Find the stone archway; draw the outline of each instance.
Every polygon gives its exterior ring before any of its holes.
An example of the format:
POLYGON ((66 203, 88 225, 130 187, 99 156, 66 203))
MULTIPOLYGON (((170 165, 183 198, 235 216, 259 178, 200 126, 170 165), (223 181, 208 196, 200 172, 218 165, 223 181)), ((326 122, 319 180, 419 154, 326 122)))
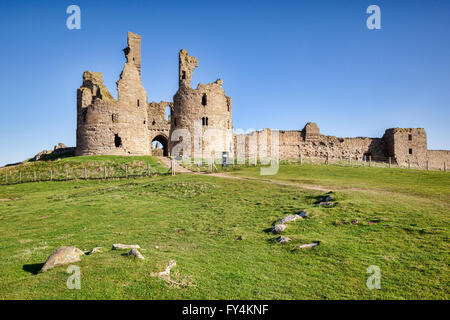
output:
POLYGON ((151 142, 152 151, 152 155, 159 156, 168 156, 168 139, 166 135, 162 134, 156 134, 158 135, 154 136, 151 142))

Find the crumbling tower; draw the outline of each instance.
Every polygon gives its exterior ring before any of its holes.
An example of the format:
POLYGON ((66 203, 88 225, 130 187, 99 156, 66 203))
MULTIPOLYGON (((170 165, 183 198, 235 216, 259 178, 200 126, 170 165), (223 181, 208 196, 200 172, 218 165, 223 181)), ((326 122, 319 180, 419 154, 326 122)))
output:
POLYGON ((222 87, 223 81, 219 79, 212 83, 206 84, 199 84, 195 90, 191 86, 191 82, 195 68, 199 65, 197 58, 188 55, 187 51, 183 49, 179 53, 179 88, 177 92, 174 96, 173 105, 173 114, 171 117, 171 136, 173 141, 169 141, 169 148, 174 156, 181 155, 189 158, 219 159, 224 151, 232 154, 233 145, 232 130, 232 102, 231 98, 226 96, 225 92, 222 87), (184 136, 181 139, 177 136, 184 136))
POLYGON ((76 155, 108 154, 117 155, 144 155, 150 153, 150 144, 147 123, 148 118, 147 111, 147 96, 140 77, 140 35, 128 32, 128 45, 124 52, 127 60, 117 83, 118 95, 118 100, 114 99, 104 85, 101 73, 88 71, 84 72, 82 85, 77 92, 77 140, 76 155))
POLYGON ((383 138, 386 144, 386 152, 387 156, 392 158, 398 165, 406 166, 408 163, 414 166, 425 167, 427 159, 427 138, 425 130, 422 128, 392 128, 386 130, 383 138))
POLYGON ((140 76, 141 72, 141 36, 131 32, 128 32, 128 47, 123 50, 127 59, 127 62, 130 62, 134 64, 139 73, 140 76))

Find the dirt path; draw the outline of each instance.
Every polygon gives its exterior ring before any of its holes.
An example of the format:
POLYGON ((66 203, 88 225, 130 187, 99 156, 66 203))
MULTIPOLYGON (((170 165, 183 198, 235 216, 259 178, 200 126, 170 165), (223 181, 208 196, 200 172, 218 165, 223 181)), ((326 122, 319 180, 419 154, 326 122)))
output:
MULTIPOLYGON (((183 167, 176 162, 175 163, 175 172, 178 173, 193 173, 193 172, 183 167)), ((163 162, 169 169, 171 166, 171 159, 167 157, 160 156, 156 157, 161 160, 162 164, 163 162)))
POLYGON ((349 192, 359 192, 369 194, 383 194, 387 196, 385 197, 400 195, 407 199, 416 200, 419 198, 423 201, 428 203, 439 204, 444 207, 448 207, 449 206, 447 202, 436 199, 432 199, 415 195, 411 195, 399 192, 390 191, 379 189, 347 187, 341 186, 325 186, 305 184, 267 179, 254 178, 250 177, 245 177, 233 176, 226 173, 218 173, 206 174, 202 173, 205 175, 213 176, 217 177, 248 181, 253 181, 266 183, 280 185, 284 186, 295 187, 306 190, 324 192, 334 191, 349 192))
POLYGON ((317 185, 312 185, 295 183, 291 183, 287 182, 268 179, 253 178, 249 177, 245 177, 233 176, 226 173, 211 173, 213 174, 208 174, 206 175, 212 176, 240 180, 251 181, 255 181, 267 183, 280 185, 287 186, 291 186, 298 187, 304 189, 316 191, 327 192, 331 190, 330 187, 325 187, 317 185))
MULTIPOLYGON (((177 173, 185 173, 198 175, 211 176, 223 178, 230 179, 245 181, 252 181, 272 184, 298 188, 306 190, 323 192, 336 191, 353 191, 374 194, 397 195, 401 195, 407 198, 415 199, 418 195, 410 195, 397 192, 389 191, 380 189, 366 188, 360 188, 340 186, 325 186, 309 184, 305 184, 290 182, 268 179, 248 177, 233 176, 227 173, 213 173, 199 172, 191 171, 177 164, 178 167, 183 169, 177 169, 177 173)), ((448 203, 438 200, 434 199, 429 199, 420 197, 427 202, 439 203, 447 207, 448 203)), ((170 159, 166 158, 168 165, 170 168, 170 159)))

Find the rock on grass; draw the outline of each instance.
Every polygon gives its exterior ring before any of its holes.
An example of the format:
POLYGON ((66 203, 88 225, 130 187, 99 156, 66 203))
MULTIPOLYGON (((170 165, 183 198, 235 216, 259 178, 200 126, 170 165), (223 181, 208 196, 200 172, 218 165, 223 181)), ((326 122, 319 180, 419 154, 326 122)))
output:
POLYGON ((127 249, 140 249, 140 246, 138 245, 128 245, 122 244, 118 243, 120 244, 113 244, 112 246, 112 250, 127 249))
POLYGON ((44 272, 55 267, 81 261, 80 256, 85 254, 81 250, 73 246, 61 246, 50 255, 42 267, 41 272, 44 272))
POLYGON ((143 260, 145 259, 143 255, 136 249, 132 249, 128 254, 129 256, 133 256, 139 259, 143 260))
POLYGON ((304 211, 302 211, 297 214, 289 215, 285 217, 281 220, 280 220, 279 224, 285 224, 285 223, 294 221, 298 219, 306 217, 307 213, 304 211))
POLYGON ((281 236, 277 238, 276 241, 280 243, 285 243, 291 241, 291 239, 287 237, 283 236, 281 236))
POLYGON ((274 226, 272 230, 273 233, 277 234, 282 232, 286 229, 286 225, 284 224, 278 224, 274 226))

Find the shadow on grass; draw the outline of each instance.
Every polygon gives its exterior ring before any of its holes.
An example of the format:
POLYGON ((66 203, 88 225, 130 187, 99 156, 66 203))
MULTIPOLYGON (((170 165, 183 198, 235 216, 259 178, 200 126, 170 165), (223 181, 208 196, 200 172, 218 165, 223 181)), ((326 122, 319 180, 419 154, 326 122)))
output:
MULTIPOLYGON (((264 229, 263 228, 263 232, 268 233, 272 233, 273 227, 268 228, 264 229)), ((275 226, 275 223, 274 224, 275 226)))
POLYGON ((25 271, 35 275, 38 274, 42 267, 43 267, 44 263, 36 263, 34 264, 25 264, 22 269, 25 271))

